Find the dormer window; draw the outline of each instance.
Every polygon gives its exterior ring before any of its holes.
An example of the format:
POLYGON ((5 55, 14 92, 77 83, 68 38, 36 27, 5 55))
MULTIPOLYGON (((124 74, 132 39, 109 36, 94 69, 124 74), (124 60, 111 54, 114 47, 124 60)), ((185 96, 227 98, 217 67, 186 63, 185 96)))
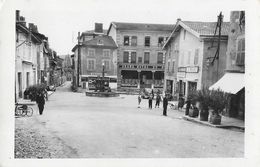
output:
POLYGON ((101 39, 99 39, 97 45, 103 45, 103 40, 101 39))

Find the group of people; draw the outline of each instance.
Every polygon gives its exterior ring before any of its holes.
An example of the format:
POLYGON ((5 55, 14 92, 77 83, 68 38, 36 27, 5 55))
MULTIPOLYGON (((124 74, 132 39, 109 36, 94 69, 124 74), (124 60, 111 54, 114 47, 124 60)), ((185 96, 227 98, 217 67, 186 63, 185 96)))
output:
MULTIPOLYGON (((157 107, 159 108, 161 100, 162 102, 163 100, 163 116, 167 116, 167 111, 168 99, 167 94, 163 95, 163 99, 159 93, 157 93, 155 100, 156 101, 155 105, 155 109, 157 107)), ((150 93, 148 100, 148 105, 149 107, 147 108, 152 109, 152 105, 154 97, 153 91, 152 93, 150 93)), ((139 92, 138 101, 138 108, 140 108, 141 101, 142 97, 141 99, 141 95, 139 92)))

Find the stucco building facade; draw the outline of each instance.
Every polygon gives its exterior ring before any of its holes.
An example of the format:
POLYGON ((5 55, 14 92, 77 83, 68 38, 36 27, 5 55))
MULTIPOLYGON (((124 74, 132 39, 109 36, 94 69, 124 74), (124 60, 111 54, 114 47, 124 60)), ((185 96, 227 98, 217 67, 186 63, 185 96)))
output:
POLYGON ((108 30, 107 34, 114 39, 118 48, 116 51, 117 73, 117 85, 118 89, 123 90, 139 90, 144 88, 159 89, 163 89, 164 73, 164 63, 165 55, 162 47, 167 38, 170 34, 173 29, 174 25, 155 24, 137 23, 132 23, 112 22, 108 30))
POLYGON ((178 19, 175 27, 166 43, 163 48, 166 52, 165 69, 165 79, 164 90, 169 93, 176 97, 182 96, 186 97, 193 91, 201 89, 203 87, 209 87, 224 75, 226 64, 226 56, 228 36, 229 23, 224 22, 222 25, 220 45, 219 53, 219 57, 214 64, 209 63, 215 55, 217 48, 217 37, 213 35, 216 27, 217 22, 204 22, 182 21, 178 19))

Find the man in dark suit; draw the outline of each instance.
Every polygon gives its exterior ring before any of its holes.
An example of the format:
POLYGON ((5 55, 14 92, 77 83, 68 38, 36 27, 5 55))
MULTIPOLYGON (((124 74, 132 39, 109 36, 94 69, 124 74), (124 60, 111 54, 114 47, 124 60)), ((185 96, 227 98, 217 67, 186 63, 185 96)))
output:
POLYGON ((167 97, 168 97, 166 93, 163 98, 163 116, 167 116, 167 109, 168 101, 167 97))
POLYGON ((43 92, 39 92, 36 97, 36 101, 38 105, 39 110, 39 114, 42 115, 44 108, 45 103, 44 94, 43 92))

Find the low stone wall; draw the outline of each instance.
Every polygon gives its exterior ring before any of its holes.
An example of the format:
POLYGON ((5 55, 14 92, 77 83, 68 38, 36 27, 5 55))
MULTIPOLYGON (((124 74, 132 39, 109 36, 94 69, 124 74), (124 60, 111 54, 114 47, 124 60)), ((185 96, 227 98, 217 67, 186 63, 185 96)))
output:
POLYGON ((98 92, 86 91, 85 94, 86 92, 86 96, 101 97, 115 97, 119 96, 119 93, 111 92, 98 92))

